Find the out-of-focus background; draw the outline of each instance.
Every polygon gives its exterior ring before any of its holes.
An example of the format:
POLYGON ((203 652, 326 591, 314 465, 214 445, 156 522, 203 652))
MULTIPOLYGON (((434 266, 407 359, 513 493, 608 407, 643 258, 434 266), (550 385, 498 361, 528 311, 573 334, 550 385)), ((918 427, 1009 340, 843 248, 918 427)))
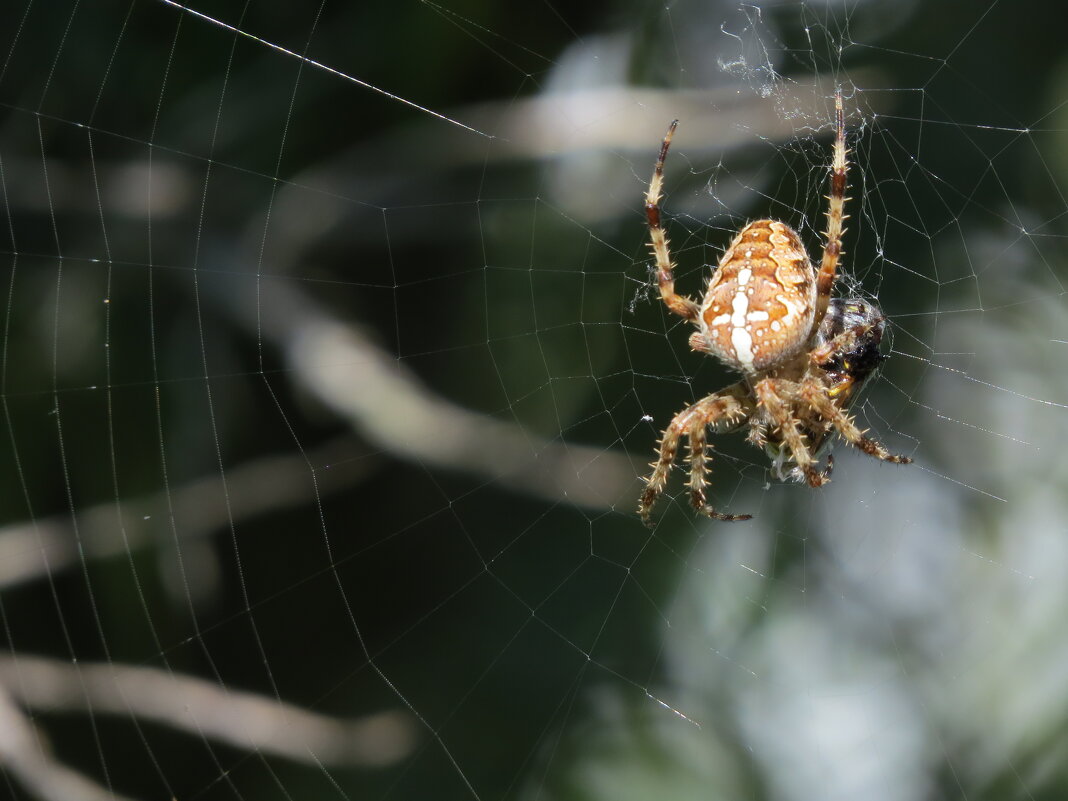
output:
POLYGON ((540 4, 208 1, 18 2, 0 10, 0 262, 4 267, 0 361, 0 796, 22 799, 858 799, 1054 799, 1068 794, 1068 509, 1064 445, 1068 430, 1068 190, 1068 56, 1056 2, 719 2, 540 4), (735 230, 758 215, 784 219, 819 253, 836 86, 845 96, 851 153, 849 227, 839 294, 876 301, 889 317, 888 361, 855 407, 859 422, 914 465, 884 465, 837 445, 834 482, 819 492, 775 480, 766 457, 737 435, 714 437, 713 502, 754 520, 730 525, 693 517, 678 469, 649 530, 634 512, 658 433, 681 407, 735 380, 721 365, 687 351, 688 328, 666 313, 652 288, 641 200, 667 123, 682 120, 666 168, 665 214, 682 291, 695 294, 735 230))

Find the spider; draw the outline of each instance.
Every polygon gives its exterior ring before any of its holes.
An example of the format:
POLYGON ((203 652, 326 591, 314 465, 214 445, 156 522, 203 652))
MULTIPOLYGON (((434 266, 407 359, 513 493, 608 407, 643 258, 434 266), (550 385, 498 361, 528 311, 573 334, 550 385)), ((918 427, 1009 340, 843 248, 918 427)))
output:
POLYGON ((670 311, 697 326, 689 341, 692 350, 710 354, 743 375, 741 380, 700 400, 679 412, 665 429, 638 510, 645 524, 651 525, 651 511, 665 487, 682 437, 689 439, 689 491, 691 504, 698 512, 718 520, 746 520, 751 514, 722 514, 706 503, 708 460, 707 430, 732 431, 748 425, 748 441, 770 453, 777 478, 793 478, 817 488, 829 481, 834 462, 830 456, 825 469, 818 468, 818 454, 834 431, 859 450, 884 462, 909 463, 912 459, 890 453, 881 443, 865 436, 845 410, 884 358, 878 350, 886 321, 877 307, 861 299, 831 299, 842 245, 847 167, 843 105, 840 89, 835 96, 835 130, 824 249, 818 269, 813 265, 797 232, 782 222, 766 219, 750 222, 734 238, 712 275, 701 303, 675 292, 673 266, 660 215, 664 163, 678 120, 672 122, 664 138, 644 202, 661 299, 670 311))

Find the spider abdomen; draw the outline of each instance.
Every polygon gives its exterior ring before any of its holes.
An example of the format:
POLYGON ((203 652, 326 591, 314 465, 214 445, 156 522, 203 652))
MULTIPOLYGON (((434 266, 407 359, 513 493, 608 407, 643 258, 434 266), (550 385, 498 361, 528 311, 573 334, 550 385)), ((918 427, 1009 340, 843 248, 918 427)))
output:
POLYGON ((798 234, 784 223, 771 220, 757 220, 744 227, 724 254, 710 281, 696 321, 698 329, 689 340, 692 348, 713 354, 729 366, 748 374, 756 373, 787 360, 802 351, 811 337, 816 305, 815 271, 798 234))

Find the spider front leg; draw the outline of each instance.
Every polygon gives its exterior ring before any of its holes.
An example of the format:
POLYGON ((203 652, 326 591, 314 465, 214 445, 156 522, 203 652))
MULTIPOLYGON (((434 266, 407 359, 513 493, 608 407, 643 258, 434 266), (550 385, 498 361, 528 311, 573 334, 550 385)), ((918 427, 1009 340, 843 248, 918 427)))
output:
POLYGON ((907 464, 913 461, 910 457, 892 454, 878 441, 867 437, 855 424, 852 419, 827 396, 825 388, 815 382, 805 382, 799 389, 800 401, 813 409, 833 426, 844 439, 852 445, 872 457, 892 463, 907 464))
POLYGON ((662 300, 671 312, 689 321, 695 321, 699 315, 699 306, 689 297, 675 293, 673 267, 670 256, 668 241, 660 220, 660 201, 662 197, 663 168, 667 153, 678 122, 674 120, 663 140, 652 178, 645 198, 645 211, 650 234, 650 246, 653 252, 657 269, 657 280, 662 300))
POLYGON ((831 172, 830 190, 828 195, 827 226, 825 233, 825 243, 820 265, 816 278, 817 288, 817 301, 815 315, 815 326, 819 325, 827 311, 836 277, 839 260, 842 254, 842 239, 845 232, 844 221, 849 218, 845 213, 848 162, 845 141, 844 110, 841 89, 837 88, 835 95, 835 136, 831 172))
POLYGON ((697 419, 691 425, 689 434, 690 446, 690 502, 696 511, 713 519, 724 521, 739 521, 751 519, 751 514, 728 514, 717 512, 706 500, 708 449, 706 439, 708 423, 701 419, 697 419))
POLYGON ((653 471, 646 481, 646 489, 642 496, 638 511, 647 527, 652 525, 651 512, 657 500, 663 492, 676 457, 680 439, 684 436, 689 437, 690 455, 690 501, 697 511, 714 519, 729 521, 750 519, 752 515, 731 515, 718 512, 706 502, 707 449, 706 428, 731 427, 738 424, 750 415, 750 411, 743 402, 745 388, 738 383, 720 392, 706 397, 677 414, 665 430, 660 444, 658 460, 652 463, 653 471))
POLYGON ((758 407, 766 411, 778 432, 780 438, 795 463, 811 487, 818 488, 830 480, 831 467, 822 471, 816 468, 816 459, 801 430, 801 424, 793 410, 792 397, 796 393, 792 388, 797 386, 793 382, 781 379, 764 378, 756 383, 754 387, 758 407))
POLYGON ((844 356, 854 362, 863 361, 861 365, 854 364, 853 371, 861 370, 865 379, 886 358, 878 351, 885 325, 885 319, 876 307, 864 301, 854 300, 839 300, 837 309, 841 309, 842 323, 853 323, 809 353, 809 359, 814 366, 826 370, 831 363, 844 356))

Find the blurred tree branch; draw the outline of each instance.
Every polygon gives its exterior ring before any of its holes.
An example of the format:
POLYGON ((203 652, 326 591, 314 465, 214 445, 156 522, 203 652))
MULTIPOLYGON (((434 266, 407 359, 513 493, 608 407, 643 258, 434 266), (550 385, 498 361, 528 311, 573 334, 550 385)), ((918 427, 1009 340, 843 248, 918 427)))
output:
POLYGON ((205 740, 213 740, 245 750, 313 765, 382 767, 406 758, 415 746, 415 730, 407 716, 392 710, 353 719, 326 716, 268 697, 221 687, 213 682, 153 668, 104 663, 70 663, 25 655, 0 657, 0 762, 28 789, 48 801, 91 801, 123 798, 53 759, 25 714, 16 705, 39 712, 79 712, 125 716, 158 723, 205 740))
POLYGON ((70 515, 63 514, 29 522, 23 521, 0 528, 0 588, 16 585, 65 569, 82 558, 106 558, 121 555, 133 549, 160 545, 171 512, 178 535, 184 540, 207 537, 230 523, 310 502, 320 495, 351 487, 366 475, 372 458, 352 459, 354 442, 347 436, 310 451, 290 455, 265 457, 226 469, 226 495, 218 475, 204 477, 172 490, 169 497, 163 492, 141 498, 123 498, 120 512, 113 501, 97 504, 76 513, 79 541, 75 539, 70 515))
POLYGON ((19 709, 7 692, 0 690, 0 764, 5 772, 20 782, 24 788, 45 801, 128 801, 128 797, 118 794, 56 760, 29 718, 19 709))

